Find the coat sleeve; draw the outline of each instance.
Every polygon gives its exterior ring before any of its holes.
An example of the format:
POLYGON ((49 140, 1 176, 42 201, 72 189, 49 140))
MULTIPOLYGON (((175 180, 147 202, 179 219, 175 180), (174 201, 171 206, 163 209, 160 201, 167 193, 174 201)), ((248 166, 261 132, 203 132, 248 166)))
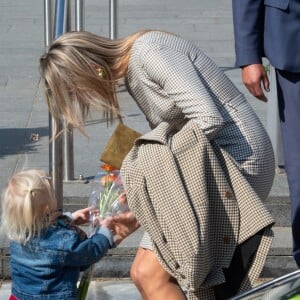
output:
POLYGON ((192 59, 186 54, 176 51, 176 49, 162 45, 150 45, 146 44, 141 52, 140 58, 142 67, 149 82, 150 82, 160 87, 158 93, 167 94, 167 97, 162 98, 162 101, 173 101, 174 105, 178 107, 182 112, 187 120, 193 119, 200 127, 210 140, 212 139, 221 128, 224 123, 223 117, 216 106, 214 100, 208 90, 203 79, 203 76, 193 63, 192 59))
POLYGON ((264 55, 263 45, 264 15, 264 0, 232 0, 234 33, 235 41, 236 65, 240 67, 251 64, 260 63, 262 62, 262 58, 264 55))

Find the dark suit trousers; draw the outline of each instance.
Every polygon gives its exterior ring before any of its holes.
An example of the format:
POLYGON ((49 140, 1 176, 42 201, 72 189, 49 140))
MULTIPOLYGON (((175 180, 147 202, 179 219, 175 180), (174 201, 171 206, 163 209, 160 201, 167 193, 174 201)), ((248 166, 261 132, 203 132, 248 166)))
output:
POLYGON ((278 99, 280 119, 282 134, 284 155, 285 157, 285 167, 290 190, 291 208, 291 216, 293 240, 293 254, 297 264, 300 268, 300 73, 294 73, 276 70, 277 81, 278 99))

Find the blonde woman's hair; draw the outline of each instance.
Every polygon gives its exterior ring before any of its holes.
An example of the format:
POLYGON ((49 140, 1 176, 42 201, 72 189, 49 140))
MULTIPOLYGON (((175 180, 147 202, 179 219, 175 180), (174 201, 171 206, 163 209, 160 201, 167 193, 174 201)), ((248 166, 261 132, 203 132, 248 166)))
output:
POLYGON ((84 134, 84 123, 89 112, 92 107, 103 112, 107 122, 112 123, 115 117, 120 115, 119 106, 116 95, 116 84, 118 80, 125 76, 127 71, 130 50, 134 41, 140 36, 150 30, 142 30, 126 38, 118 39, 113 40, 84 31, 66 33, 54 41, 45 54, 40 57, 40 70, 43 83, 44 81, 46 97, 49 109, 54 119, 58 120, 64 117, 68 124, 79 129, 84 134))
POLYGON ((51 215, 57 208, 57 203, 54 192, 47 173, 41 170, 36 170, 33 169, 22 171, 12 176, 2 194, 1 209, 2 213, 1 220, 1 228, 11 241, 12 240, 24 244, 35 236, 39 236, 43 230, 49 226, 51 215))

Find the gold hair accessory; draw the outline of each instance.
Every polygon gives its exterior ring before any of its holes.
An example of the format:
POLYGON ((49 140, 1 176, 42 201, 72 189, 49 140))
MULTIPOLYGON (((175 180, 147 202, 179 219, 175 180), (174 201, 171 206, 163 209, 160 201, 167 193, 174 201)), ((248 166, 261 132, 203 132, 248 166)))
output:
POLYGON ((105 77, 105 73, 103 68, 98 68, 96 69, 98 73, 98 75, 99 77, 104 78, 105 77))

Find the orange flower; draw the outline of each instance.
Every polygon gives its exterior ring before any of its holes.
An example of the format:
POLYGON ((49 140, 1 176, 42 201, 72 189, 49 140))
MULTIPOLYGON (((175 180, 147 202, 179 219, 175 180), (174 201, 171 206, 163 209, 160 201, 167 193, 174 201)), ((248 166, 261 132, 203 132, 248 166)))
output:
POLYGON ((104 171, 111 172, 119 170, 118 169, 108 164, 102 164, 101 167, 104 171))
POLYGON ((116 174, 112 173, 110 173, 110 174, 102 176, 100 181, 102 186, 106 186, 110 185, 116 180, 118 176, 116 174))

